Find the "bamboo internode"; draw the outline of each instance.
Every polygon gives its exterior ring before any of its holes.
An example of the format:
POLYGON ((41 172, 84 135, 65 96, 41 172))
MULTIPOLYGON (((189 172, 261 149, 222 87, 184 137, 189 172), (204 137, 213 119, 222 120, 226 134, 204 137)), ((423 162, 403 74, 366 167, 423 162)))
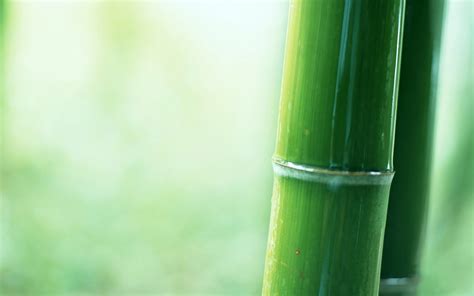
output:
POLYGON ((394 291, 407 294, 414 291, 418 281, 418 276, 427 211, 429 193, 431 158, 432 152, 434 116, 436 97, 438 65, 442 28, 444 1, 438 0, 408 0, 407 4, 403 44, 402 65, 401 70, 394 160, 397 173, 391 188, 382 264, 382 275, 381 291, 389 295, 394 291))

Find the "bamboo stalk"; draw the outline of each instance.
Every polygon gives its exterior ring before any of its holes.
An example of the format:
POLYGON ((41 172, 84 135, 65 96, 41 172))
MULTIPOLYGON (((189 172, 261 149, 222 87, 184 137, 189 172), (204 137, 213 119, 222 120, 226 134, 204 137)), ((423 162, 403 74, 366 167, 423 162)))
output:
POLYGON ((379 286, 381 253, 390 185, 393 174, 392 160, 394 140, 394 130, 404 11, 404 0, 349 0, 345 1, 323 0, 302 0, 291 2, 288 29, 274 167, 275 176, 271 218, 263 285, 263 295, 304 295, 308 294, 327 295, 377 295, 379 286))
POLYGON ((383 255, 381 292, 387 294, 394 293, 409 294, 414 292, 417 283, 421 249, 426 218, 428 197, 433 137, 434 113, 435 107, 439 52, 442 26, 444 0, 407 0, 400 82, 394 162, 397 173, 391 188, 383 255))

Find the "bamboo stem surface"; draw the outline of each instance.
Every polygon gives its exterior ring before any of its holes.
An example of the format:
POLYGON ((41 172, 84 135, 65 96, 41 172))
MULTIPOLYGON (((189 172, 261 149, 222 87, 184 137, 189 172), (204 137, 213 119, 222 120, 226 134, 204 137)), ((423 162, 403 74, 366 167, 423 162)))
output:
POLYGON ((377 295, 379 286, 381 253, 390 185, 393 172, 392 158, 393 152, 396 104, 405 1, 365 0, 302 0, 291 2, 285 57, 276 148, 274 159, 275 176, 270 227, 263 287, 263 295, 377 295))
POLYGON ((383 254, 382 267, 382 292, 398 291, 402 294, 414 293, 417 282, 421 250, 425 226, 429 193, 429 186, 433 138, 434 113, 435 109, 440 44, 442 28, 444 1, 440 0, 407 0, 400 82, 394 161, 397 173, 394 179, 391 189, 383 254))

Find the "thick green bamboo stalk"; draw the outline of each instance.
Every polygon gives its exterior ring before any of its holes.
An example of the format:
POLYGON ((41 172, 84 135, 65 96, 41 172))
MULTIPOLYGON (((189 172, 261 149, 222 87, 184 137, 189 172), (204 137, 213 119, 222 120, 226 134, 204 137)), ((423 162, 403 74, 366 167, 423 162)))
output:
POLYGON ((291 2, 282 87, 282 91, 274 166, 275 176, 271 218, 263 287, 263 295, 377 295, 379 286, 381 252, 390 185, 393 173, 392 161, 396 104, 404 11, 404 0, 302 0, 291 2))
POLYGON ((413 293, 417 283, 421 246, 425 224, 429 190, 430 168, 432 147, 435 101, 444 0, 407 0, 406 14, 404 30, 402 64, 401 71, 394 162, 397 173, 394 179, 391 189, 383 256, 381 292, 389 294, 394 293, 406 294, 413 293))

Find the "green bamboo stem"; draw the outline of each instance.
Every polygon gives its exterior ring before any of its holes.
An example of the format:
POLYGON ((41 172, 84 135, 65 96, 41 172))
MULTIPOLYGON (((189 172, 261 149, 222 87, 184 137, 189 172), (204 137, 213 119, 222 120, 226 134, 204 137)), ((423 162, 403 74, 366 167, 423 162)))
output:
POLYGON ((377 295, 379 287, 381 252, 390 185, 393 174, 392 160, 394 140, 394 130, 404 11, 404 0, 303 0, 291 2, 285 58, 274 167, 275 175, 269 236, 262 294, 304 295, 308 294, 327 295, 377 295))
POLYGON ((406 15, 404 29, 402 64, 401 69, 394 162, 397 173, 395 177, 391 188, 382 264, 382 279, 381 292, 388 294, 393 293, 408 294, 413 293, 417 282, 420 259, 420 254, 426 218, 429 190, 430 168, 432 151, 434 116, 437 78, 444 0, 407 0, 406 15))

